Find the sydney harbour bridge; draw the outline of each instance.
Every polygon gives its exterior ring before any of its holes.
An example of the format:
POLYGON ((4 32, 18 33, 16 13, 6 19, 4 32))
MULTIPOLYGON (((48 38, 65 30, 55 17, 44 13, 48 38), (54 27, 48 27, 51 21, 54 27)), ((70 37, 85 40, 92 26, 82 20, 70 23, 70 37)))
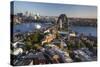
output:
POLYGON ((56 31, 65 32, 69 33, 70 29, 70 24, 68 20, 68 16, 67 18, 66 14, 60 14, 57 19, 57 21, 55 21, 54 25, 48 29, 52 29, 56 31))
POLYGON ((61 30, 68 31, 69 25, 68 19, 66 15, 67 14, 62 14, 58 17, 57 24, 58 30, 61 30))

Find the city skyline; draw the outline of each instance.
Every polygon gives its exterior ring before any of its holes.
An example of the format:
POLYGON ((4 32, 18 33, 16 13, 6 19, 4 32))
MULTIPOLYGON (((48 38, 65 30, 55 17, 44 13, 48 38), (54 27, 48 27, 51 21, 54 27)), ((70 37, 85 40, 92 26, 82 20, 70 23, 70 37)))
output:
POLYGON ((78 5, 64 4, 59 4, 45 3, 30 2, 15 1, 14 2, 14 14, 19 13, 21 12, 25 14, 26 10, 27 11, 30 13, 34 14, 38 13, 43 16, 59 16, 61 14, 65 14, 69 17, 73 17, 84 18, 97 18, 97 7, 95 6, 90 6, 82 5, 78 5))

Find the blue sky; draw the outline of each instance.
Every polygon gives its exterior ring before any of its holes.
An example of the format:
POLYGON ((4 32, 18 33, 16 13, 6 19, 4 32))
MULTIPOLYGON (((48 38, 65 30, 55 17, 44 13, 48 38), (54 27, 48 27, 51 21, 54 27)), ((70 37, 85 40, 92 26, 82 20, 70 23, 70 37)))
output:
POLYGON ((76 5, 62 4, 52 4, 48 3, 50 4, 46 3, 42 3, 30 2, 18 1, 14 1, 14 14, 21 12, 24 13, 27 11, 33 13, 34 14, 38 13, 43 16, 58 16, 63 13, 67 15, 69 17, 74 17, 89 18, 97 18, 97 7, 95 6, 90 6, 76 5))

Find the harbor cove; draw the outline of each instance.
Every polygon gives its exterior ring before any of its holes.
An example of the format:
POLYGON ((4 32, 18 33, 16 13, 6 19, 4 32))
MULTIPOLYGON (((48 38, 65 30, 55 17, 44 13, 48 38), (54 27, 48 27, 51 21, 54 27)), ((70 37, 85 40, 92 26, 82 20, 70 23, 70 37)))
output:
MULTIPOLYGON (((13 32, 15 33, 19 32, 23 33, 28 32, 32 32, 36 29, 36 25, 41 25, 41 29, 44 29, 48 27, 54 25, 50 23, 49 24, 47 23, 36 23, 32 22, 34 23, 23 23, 15 25, 14 26, 13 32)), ((89 36, 91 34, 93 36, 97 37, 97 28, 96 27, 86 26, 72 26, 71 29, 73 31, 79 33, 79 34, 84 33, 84 35, 89 36)))

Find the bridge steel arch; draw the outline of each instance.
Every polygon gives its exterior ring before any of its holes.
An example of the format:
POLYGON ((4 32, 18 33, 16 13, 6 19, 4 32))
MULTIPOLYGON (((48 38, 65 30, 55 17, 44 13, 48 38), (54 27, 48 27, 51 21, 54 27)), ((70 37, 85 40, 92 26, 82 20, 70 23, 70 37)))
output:
POLYGON ((57 24, 57 28, 60 30, 64 30, 68 31, 68 28, 69 24, 68 19, 66 15, 67 14, 62 14, 58 17, 57 24))

